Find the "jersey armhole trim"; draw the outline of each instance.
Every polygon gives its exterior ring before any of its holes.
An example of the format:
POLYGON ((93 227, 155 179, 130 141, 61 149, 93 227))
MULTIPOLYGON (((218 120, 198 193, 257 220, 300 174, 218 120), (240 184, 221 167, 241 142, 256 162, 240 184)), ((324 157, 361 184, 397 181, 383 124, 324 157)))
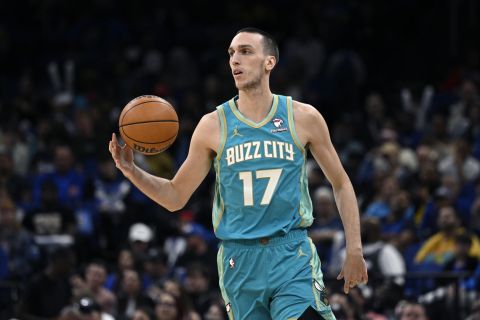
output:
POLYGON ((294 142, 303 154, 305 154, 305 147, 301 144, 300 140, 297 135, 295 128, 295 125, 293 111, 293 106, 292 97, 287 97, 287 108, 288 118, 290 133, 294 142))
POLYGON ((216 157, 217 160, 220 160, 223 153, 223 150, 225 146, 227 135, 227 125, 225 113, 223 105, 221 105, 217 107, 217 111, 220 123, 220 140, 218 150, 216 157))

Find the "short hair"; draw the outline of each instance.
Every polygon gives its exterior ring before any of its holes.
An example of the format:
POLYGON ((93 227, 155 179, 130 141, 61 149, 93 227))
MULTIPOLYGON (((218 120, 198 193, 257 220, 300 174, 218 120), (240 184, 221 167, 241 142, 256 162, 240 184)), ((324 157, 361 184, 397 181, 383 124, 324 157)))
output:
POLYGON ((248 27, 240 29, 236 34, 236 35, 240 33, 254 33, 262 35, 263 39, 263 44, 265 52, 269 55, 271 55, 275 57, 277 64, 279 61, 279 51, 277 43, 273 37, 273 36, 269 34, 269 33, 260 29, 253 27, 248 27))

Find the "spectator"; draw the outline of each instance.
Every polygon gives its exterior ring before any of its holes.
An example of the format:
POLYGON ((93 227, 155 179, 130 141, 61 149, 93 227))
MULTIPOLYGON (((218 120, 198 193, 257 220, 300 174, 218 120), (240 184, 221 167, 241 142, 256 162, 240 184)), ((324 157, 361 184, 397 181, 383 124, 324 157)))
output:
POLYGON ((479 177, 480 173, 480 161, 476 159, 471 155, 470 144, 466 139, 459 138, 454 142, 453 147, 453 152, 446 157, 441 160, 439 164, 439 169, 440 173, 445 174, 451 174, 456 176, 462 181, 475 181, 479 177))
POLYGON ((132 251, 129 249, 125 248, 121 250, 118 253, 116 270, 108 275, 105 286, 106 288, 115 293, 118 293, 120 289, 120 280, 125 270, 131 270, 135 268, 135 263, 132 251))
POLYGON ((18 174, 14 170, 14 163, 12 154, 5 147, 0 145, 0 193, 9 193, 13 199, 14 202, 18 203, 22 203, 25 199, 25 194, 27 191, 27 184, 24 178, 18 174))
MULTIPOLYGON (((403 286, 405 281, 404 276, 406 271, 403 257, 393 245, 384 242, 381 238, 381 226, 379 218, 367 217, 361 218, 361 232, 363 247, 363 252, 368 271, 370 276, 368 286, 375 289, 368 302, 376 311, 382 311, 385 309, 393 307, 402 295, 403 286)), ((334 267, 334 274, 340 269, 341 264, 334 267)), ((341 253, 342 262, 345 258, 345 248, 341 253)))
MULTIPOLYGON (((430 262, 440 266, 444 265, 448 259, 450 259, 454 253, 455 243, 455 238, 457 235, 465 233, 465 229, 460 226, 460 222, 455 210, 452 206, 447 206, 440 208, 437 222, 439 231, 426 240, 416 255, 415 259, 416 263, 421 263, 430 262)), ((472 241, 472 245, 469 252, 470 255, 477 258, 480 257, 480 243, 478 238, 474 235, 471 237, 472 241)))
POLYGON ((309 235, 316 246, 324 270, 328 269, 328 265, 332 254, 332 248, 334 245, 338 246, 336 239, 343 238, 342 224, 336 207, 332 190, 328 187, 320 187, 314 191, 313 202, 314 222, 310 228, 309 235))
POLYGON ((178 300, 184 311, 189 312, 194 310, 193 304, 191 298, 185 289, 181 284, 179 281, 172 279, 168 279, 163 283, 162 290, 172 295, 178 300))
POLYGON ((194 310, 198 311, 202 314, 207 311, 209 299, 211 298, 210 286, 211 278, 211 270, 201 262, 193 262, 188 266, 185 281, 185 287, 186 291, 191 298, 193 302, 194 310))
POLYGON ((415 239, 414 222, 414 206, 411 200, 410 193, 406 190, 400 190, 392 196, 389 204, 390 208, 390 212, 384 220, 382 226, 382 237, 385 241, 394 245, 398 250, 402 251, 412 243, 415 239))
POLYGON ((102 311, 100 306, 91 298, 87 296, 79 298, 76 302, 69 306, 63 309, 60 320, 115 320, 112 315, 109 314, 102 311))
POLYGON ((162 284, 167 278, 169 274, 169 269, 167 263, 167 257, 160 249, 152 248, 148 251, 148 255, 144 263, 144 268, 143 268, 145 272, 144 277, 146 284, 147 291, 152 285, 158 286, 162 284))
POLYGON ((161 293, 158 301, 155 306, 155 314, 157 320, 183 320, 183 310, 177 299, 172 295, 168 293, 165 292, 161 293))
POLYGON ((461 84, 460 89, 460 100, 454 104, 450 106, 450 114, 448 124, 448 129, 451 136, 455 137, 459 137, 463 135, 466 131, 470 123, 469 115, 470 111, 474 106, 480 102, 480 98, 478 94, 476 85, 473 81, 469 79, 465 79, 461 84))
POLYGON ((116 299, 115 295, 109 290, 103 287, 105 283, 107 272, 106 267, 103 262, 99 261, 93 261, 88 264, 85 270, 85 283, 80 285, 80 291, 83 291, 83 294, 87 294, 91 296, 97 305, 98 304, 100 306, 101 310, 110 314, 115 314, 116 299))
POLYGON ((70 146, 66 145, 56 145, 54 151, 54 168, 53 172, 40 174, 35 179, 33 193, 34 203, 38 204, 41 198, 42 186, 45 180, 51 181, 56 185, 57 189, 58 200, 60 204, 71 209, 80 204, 83 197, 83 190, 85 181, 85 177, 76 169, 76 161, 70 146))
POLYGON ((140 307, 145 307, 154 308, 154 302, 143 292, 140 277, 138 272, 134 270, 125 270, 123 274, 121 291, 118 295, 118 305, 117 310, 118 320, 123 320, 130 319, 133 315, 136 309, 140 307))
POLYGON ((337 320, 358 320, 359 318, 357 312, 354 307, 349 300, 347 296, 337 293, 333 293, 330 297, 329 301, 330 305, 336 316, 337 320))
POLYGON ((120 243, 124 241, 123 237, 129 228, 126 224, 125 215, 127 209, 127 205, 126 201, 131 189, 131 184, 126 180, 120 177, 111 158, 106 156, 101 158, 98 165, 99 169, 98 175, 94 183, 95 197, 100 215, 100 222, 101 234, 105 243, 104 248, 107 251, 112 251, 120 243))
POLYGON ((142 267, 144 261, 145 261, 150 244, 153 240, 154 234, 150 227, 143 223, 135 223, 130 227, 129 232, 129 246, 131 250, 134 257, 136 267, 142 267))
POLYGON ((18 221, 18 212, 16 207, 12 200, 6 195, 0 195, 0 247, 5 251, 7 267, 7 278, 16 281, 25 281, 33 272, 39 263, 40 257, 39 249, 33 238, 22 226, 18 221))
POLYGON ((393 176, 388 176, 379 181, 378 190, 375 197, 365 210, 365 216, 377 217, 383 220, 389 214, 391 210, 390 206, 391 198, 399 191, 399 187, 397 179, 393 176))
MULTIPOLYGON (((447 261, 442 270, 447 272, 466 273, 473 273, 477 267, 478 263, 478 258, 474 257, 470 255, 470 250, 472 246, 472 239, 471 235, 467 234, 458 234, 455 238, 455 242, 454 253, 452 257, 447 261)), ((448 278, 446 279, 441 279, 440 284, 445 285, 455 282, 456 279, 452 278, 448 278)))
POLYGON ((51 180, 44 180, 42 184, 41 200, 40 205, 29 212, 24 216, 23 224, 35 237, 36 242, 47 250, 52 247, 60 245, 74 245, 76 226, 76 220, 72 211, 61 204, 58 198, 58 188, 56 183, 51 180))
POLYGON ((26 320, 41 318, 54 318, 59 316, 63 308, 71 303, 72 293, 69 276, 74 267, 74 256, 70 249, 63 247, 59 247, 53 251, 50 255, 48 264, 45 270, 40 274, 33 278, 31 282, 27 286, 25 294, 23 296, 19 306, 19 319, 26 320))
POLYGON ((176 263, 176 268, 181 267, 184 269, 191 263, 201 262, 203 264, 210 270, 216 270, 216 253, 210 245, 210 241, 214 238, 211 232, 201 225, 197 223, 187 223, 181 228, 186 239, 186 251, 178 259, 176 263))
POLYGON ((400 319, 398 320, 429 320, 424 306, 418 303, 407 303, 402 309, 400 319))
POLYGON ((204 315, 204 319, 207 320, 225 320, 227 317, 227 313, 226 315, 225 309, 221 303, 217 301, 213 301, 209 306, 207 310, 204 315))
POLYGON ((133 316, 131 320, 152 320, 156 319, 153 310, 150 309, 146 307, 142 307, 136 309, 133 316))

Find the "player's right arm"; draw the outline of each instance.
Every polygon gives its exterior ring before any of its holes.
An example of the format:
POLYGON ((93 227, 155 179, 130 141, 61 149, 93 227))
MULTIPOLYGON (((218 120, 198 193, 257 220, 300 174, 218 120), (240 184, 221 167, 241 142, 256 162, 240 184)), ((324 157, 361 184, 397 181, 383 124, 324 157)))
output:
POLYGON ((117 168, 140 190, 146 195, 153 200, 170 211, 176 211, 183 208, 193 193, 204 179, 209 172, 219 141, 220 126, 217 113, 213 112, 204 116, 200 121, 193 133, 187 158, 180 168, 173 179, 170 180, 152 175, 135 165, 133 161, 133 150, 127 146, 120 146, 115 134, 112 134, 112 139, 109 144, 109 150, 115 162, 117 168))

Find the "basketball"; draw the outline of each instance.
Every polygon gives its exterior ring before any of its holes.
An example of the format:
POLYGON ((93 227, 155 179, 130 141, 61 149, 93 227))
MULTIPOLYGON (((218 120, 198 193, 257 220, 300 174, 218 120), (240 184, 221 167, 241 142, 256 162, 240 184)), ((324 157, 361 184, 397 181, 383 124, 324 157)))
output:
POLYGON ((179 127, 177 113, 171 104, 167 101, 157 96, 149 95, 142 95, 130 101, 123 109, 119 118, 119 130, 122 138, 128 146, 134 150, 147 155, 151 155, 160 153, 168 148, 175 140, 177 136, 179 127))

